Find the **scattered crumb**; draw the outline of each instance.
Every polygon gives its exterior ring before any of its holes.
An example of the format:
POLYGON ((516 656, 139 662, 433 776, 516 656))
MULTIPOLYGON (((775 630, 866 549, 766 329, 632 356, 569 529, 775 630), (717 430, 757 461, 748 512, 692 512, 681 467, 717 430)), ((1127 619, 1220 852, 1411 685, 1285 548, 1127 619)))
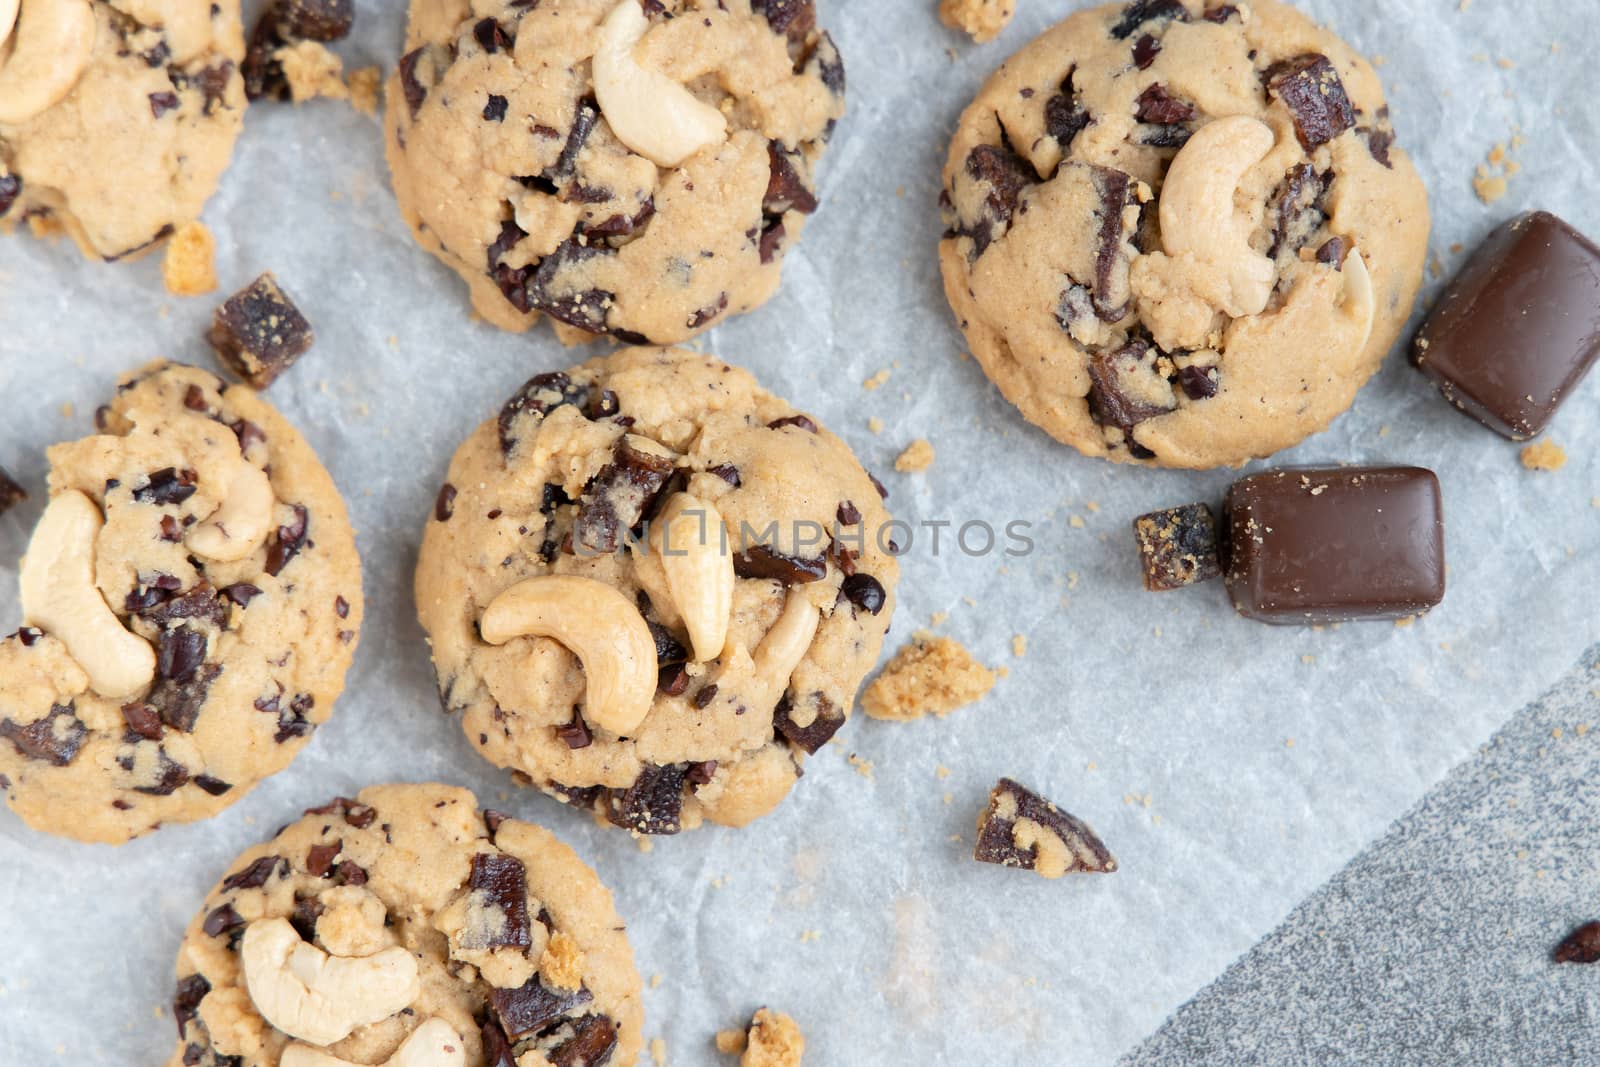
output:
POLYGON ((1075 529, 1081 529, 1085 528, 1085 521, 1079 515, 1071 515, 1069 518, 1069 525, 1075 529))
POLYGON ((935 611, 930 616, 930 625, 936 627, 944 624, 949 619, 949 613, 944 611, 935 611))
POLYGON ((349 102, 358 111, 369 116, 376 116, 380 102, 382 75, 380 69, 374 65, 355 70, 348 76, 349 102))
POLYGON ((939 11, 940 18, 948 27, 967 33, 976 43, 984 43, 994 39, 1006 27, 1014 13, 1016 0, 941 0, 939 11))
POLYGON ((70 419, 74 417, 76 412, 75 405, 70 402, 65 402, 60 405, 59 412, 62 418, 66 419, 70 419))
POLYGON ((747 1046, 747 1037, 744 1031, 731 1029, 718 1032, 715 1039, 715 1044, 718 1051, 724 1054, 734 1054, 741 1053, 747 1046))
POLYGON ((803 943, 815 942, 820 940, 820 931, 809 929, 801 932, 800 941, 803 943))
POLYGON ((1013 636, 1011 644, 1013 655, 1018 658, 1024 657, 1027 653, 1028 639, 1026 635, 1022 634, 1017 634, 1013 636))
POLYGON ((935 771, 936 777, 941 780, 948 779, 952 773, 950 769, 943 765, 938 765, 935 771))
POLYGON ((163 280, 168 291, 177 296, 195 296, 215 291, 218 286, 214 263, 215 241, 209 229, 200 221, 192 221, 179 228, 166 245, 162 268, 163 280))
POLYGON ((874 374, 863 382, 863 388, 869 391, 875 390, 886 384, 890 377, 892 372, 887 367, 879 370, 874 374))
MULTIPOLYGON (((786 1015, 763 1008, 756 1013, 749 1029, 739 1067, 800 1067, 805 1047, 803 1034, 794 1020, 786 1015)), ((723 1047, 720 1035, 718 1047, 723 1047)))
POLYGON ((848 762, 861 776, 870 780, 874 778, 874 765, 872 761, 865 760, 852 753, 848 758, 848 762))
POLYGON ((1408 629, 1417 621, 1415 616, 1407 616, 1395 620, 1394 625, 1396 629, 1408 629))
POLYGON ((1096 501, 1090 500, 1085 503, 1085 506, 1090 513, 1098 513, 1100 510, 1100 506, 1096 501))
POLYGON ((1301 662, 1306 665, 1314 665, 1316 661, 1315 655, 1310 654, 1305 654, 1301 656, 1301 662))
MULTIPOLYGON (((954 798, 952 792, 945 792, 942 796, 943 803, 947 806, 952 805, 954 798)), ((956 840, 960 840, 959 836, 953 839, 956 840)))
POLYGON ((653 851, 653 841, 649 836, 641 836, 636 837, 636 843, 640 852, 648 854, 653 851))
POLYGON ((880 418, 873 416, 868 419, 867 426, 870 432, 874 434, 880 434, 884 428, 884 423, 880 418))
POLYGON ((320 97, 343 100, 349 98, 350 92, 342 79, 342 60, 318 41, 302 40, 276 50, 272 57, 281 64, 292 100, 297 104, 320 97))
POLYGON ((979 699, 992 689, 997 679, 996 673, 977 662, 961 644, 950 638, 921 634, 902 648, 862 696, 862 707, 872 718, 895 721, 914 721, 931 712, 942 717, 979 699))
POLYGON ((1284 743, 1286 748, 1293 748, 1296 743, 1295 739, 1291 737, 1286 739, 1284 743))
POLYGON ((649 980, 650 988, 655 989, 661 987, 663 980, 663 976, 659 973, 654 973, 649 980))
POLYGON ((931 467, 935 458, 934 448, 928 440, 920 438, 913 441, 896 459, 894 465, 896 470, 903 473, 912 473, 924 471, 931 467))
POLYGON ((1552 728, 1551 732, 1551 736, 1553 739, 1560 740, 1564 735, 1564 731, 1560 726, 1552 728))
POLYGON ((1502 69, 1509 70, 1515 69, 1517 65, 1514 60, 1503 57, 1496 60, 1496 64, 1502 69))
POLYGON ((577 991, 582 985, 585 958, 575 938, 563 931, 552 934, 539 963, 539 973, 545 983, 555 988, 571 991, 577 991))
POLYGON ((1574 728, 1575 734, 1580 737, 1584 736, 1588 733, 1590 728, 1588 724, 1584 723, 1578 723, 1574 728))
POLYGON ((1552 441, 1544 441, 1527 445, 1520 452, 1522 466, 1529 470, 1554 472, 1562 468, 1567 462, 1567 454, 1560 445, 1552 441))
POLYGON ((1480 200, 1486 204, 1492 204, 1505 196, 1508 190, 1508 178, 1519 171, 1521 166, 1510 159, 1505 143, 1497 143, 1489 152, 1485 163, 1477 165, 1472 185, 1480 200))
POLYGON ((650 1056, 656 1067, 667 1067, 667 1053, 665 1041, 660 1037, 654 1037, 650 1043, 650 1056))

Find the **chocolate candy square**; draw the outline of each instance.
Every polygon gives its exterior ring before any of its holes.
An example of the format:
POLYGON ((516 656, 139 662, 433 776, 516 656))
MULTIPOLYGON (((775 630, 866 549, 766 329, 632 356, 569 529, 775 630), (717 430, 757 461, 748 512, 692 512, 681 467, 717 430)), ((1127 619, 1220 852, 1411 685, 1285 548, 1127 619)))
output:
POLYGON ((225 365, 258 391, 266 389, 310 348, 314 340, 312 327, 269 271, 261 275, 250 286, 231 297, 216 311, 207 338, 225 365))
POLYGON ((1415 338, 1415 365, 1437 382, 1446 400, 1513 441, 1539 435, 1600 355, 1600 249, 1567 224, 1547 212, 1533 212, 1509 221, 1487 239, 1445 292, 1415 338))
POLYGON ((1152 591, 1170 591, 1213 579, 1221 575, 1216 523, 1211 507, 1199 503, 1143 515, 1137 518, 1133 525, 1141 562, 1145 589, 1152 591))
POLYGON ((1436 475, 1420 468, 1392 468, 1288 469, 1249 476, 1234 484, 1227 495, 1224 524, 1229 533, 1230 557, 1225 581, 1239 613, 1259 621, 1285 625, 1400 618, 1424 613, 1441 601, 1446 587, 1441 492, 1436 475))

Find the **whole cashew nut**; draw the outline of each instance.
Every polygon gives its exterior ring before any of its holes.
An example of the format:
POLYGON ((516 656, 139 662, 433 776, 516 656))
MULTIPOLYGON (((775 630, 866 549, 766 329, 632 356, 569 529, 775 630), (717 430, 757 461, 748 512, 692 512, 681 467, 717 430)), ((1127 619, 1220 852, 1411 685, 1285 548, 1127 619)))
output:
POLYGON ((726 137, 726 120, 720 111, 695 97, 688 89, 659 72, 639 66, 632 51, 651 25, 637 0, 622 0, 601 24, 598 48, 592 59, 592 77, 597 102, 612 131, 625 146, 663 167, 674 167, 707 146, 718 143, 726 137))
POLYGON ((15 18, 16 43, 9 58, 0 69, 0 124, 21 125, 59 102, 69 94, 89 62, 95 43, 97 24, 90 0, 30 0, 15 18))
POLYGON ((658 681, 655 641, 637 606, 613 587, 591 579, 573 576, 542 576, 524 580, 496 596, 480 619, 480 632, 486 642, 499 646, 521 636, 549 637, 567 647, 580 659, 588 682, 584 717, 593 725, 622 736, 634 731, 650 711, 658 681))
POLYGON ((99 508, 84 492, 65 491, 51 500, 36 527, 20 567, 20 598, 25 622, 55 636, 87 674, 93 689, 105 697, 124 697, 139 692, 151 683, 157 659, 149 643, 126 629, 101 595, 95 581, 96 541, 104 522, 99 508))
POLYGON ((1235 213, 1234 196, 1242 176, 1271 151, 1276 139, 1270 127, 1251 117, 1233 116, 1212 121, 1195 133, 1173 160, 1160 196, 1159 217, 1164 252, 1171 257, 1187 256, 1217 270, 1230 296, 1221 310, 1233 317, 1257 315, 1265 309, 1277 279, 1274 261, 1249 246, 1250 223, 1235 213))
POLYGON ((722 514, 715 506, 686 492, 672 495, 659 512, 652 529, 652 549, 659 553, 670 595, 688 631, 696 663, 719 657, 726 642, 736 578, 732 557, 724 542, 722 514))
POLYGON ((323 1047, 343 1039, 359 1027, 381 1021, 410 1006, 421 992, 416 959, 398 945, 366 957, 334 957, 303 941, 288 920, 278 918, 251 922, 239 948, 247 989, 258 1011, 269 1024, 292 1037, 323 1047))
POLYGON ((3 54, 4 47, 9 38, 18 15, 20 0, 0 0, 0 54, 3 54))
MULTIPOLYGON (((435 1016, 418 1027, 382 1067, 465 1067, 466 1059, 463 1040, 453 1027, 442 1019, 435 1016)), ((285 1049, 279 1061, 279 1067, 360 1067, 349 1062, 303 1044, 294 1044, 285 1049)))
POLYGON ((1341 306, 1345 312, 1362 325, 1358 349, 1364 349, 1371 336, 1375 313, 1375 300, 1370 273, 1359 249, 1352 248, 1346 258, 1343 268, 1344 283, 1341 306))
POLYGON ((193 552, 219 562, 236 562, 250 556, 264 541, 273 526, 273 510, 276 499, 269 477, 259 468, 241 459, 235 471, 226 497, 206 522, 193 528, 185 538, 185 545, 193 552))
POLYGON ((782 614, 757 648, 753 657, 755 675, 774 688, 774 699, 782 694, 795 670, 808 650, 820 624, 820 610, 798 589, 791 589, 782 614))

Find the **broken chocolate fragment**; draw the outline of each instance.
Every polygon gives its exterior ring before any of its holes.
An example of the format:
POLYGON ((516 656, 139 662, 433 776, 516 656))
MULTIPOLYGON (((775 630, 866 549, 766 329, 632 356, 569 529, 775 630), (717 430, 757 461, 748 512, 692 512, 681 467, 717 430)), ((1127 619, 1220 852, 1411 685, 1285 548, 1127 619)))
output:
POLYGON ((261 390, 268 387, 312 346, 314 334, 310 324, 268 271, 261 275, 248 287, 227 300, 216 312, 207 338, 225 365, 254 388, 261 390))
POLYGON ((798 153, 791 153, 780 141, 770 140, 768 144, 770 179, 762 204, 763 212, 777 217, 791 210, 806 214, 814 213, 818 205, 815 195, 808 187, 795 161, 801 158, 798 153))
POLYGON ((469 887, 474 893, 474 905, 490 909, 494 914, 494 921, 481 924, 486 935, 480 943, 463 944, 472 949, 505 947, 528 948, 531 943, 528 908, 528 894, 525 868, 521 861, 510 855, 493 853, 479 853, 473 857, 469 887))
POLYGON ((225 903, 212 911, 203 919, 202 929, 207 936, 217 937, 245 926, 247 922, 232 905, 225 903))
POLYGON ((565 372, 552 372, 537 375, 524 384, 503 406, 498 418, 499 437, 503 454, 509 455, 516 441, 513 431, 517 419, 526 413, 542 418, 557 407, 574 404, 586 408, 589 400, 590 388, 586 385, 574 383, 565 372))
POLYGON ((1119 349, 1094 354, 1089 369, 1091 384, 1088 400, 1091 412, 1102 424, 1122 429, 1132 445, 1131 430, 1141 422, 1175 410, 1176 400, 1171 385, 1155 368, 1159 350, 1143 340, 1133 340, 1119 349))
POLYGON ((343 39, 351 31, 355 15, 354 0, 275 0, 271 12, 281 33, 285 38, 311 40, 327 43, 343 39))
POLYGON ((1588 922, 1576 928, 1553 950, 1552 959, 1557 963, 1591 964, 1600 961, 1600 922, 1588 922))
POLYGON ((1046 101, 1045 116, 1046 132, 1057 141, 1063 153, 1067 151, 1076 137, 1091 124, 1092 118, 1082 105, 1074 84, 1076 68, 1072 68, 1064 80, 1058 93, 1046 101))
POLYGON ((221 796, 232 790, 233 784, 208 775, 197 775, 190 781, 197 787, 212 796, 221 796))
POLYGON ((23 185, 22 180, 18 175, 6 173, 0 175, 0 217, 3 217, 20 197, 23 185))
POLYGON ((484 1062, 484 1067, 517 1067, 516 1060, 512 1046, 503 1029, 493 1019, 485 1018, 482 1022, 480 1030, 484 1062))
POLYGON ((793 720, 794 707, 791 699, 786 693, 774 710, 774 729, 793 745, 809 754, 815 754, 844 726, 845 718, 833 704, 820 696, 812 703, 816 704, 814 717, 806 726, 800 726, 793 720))
POLYGON ((336 814, 341 816, 348 825, 360 829, 370 826, 377 814, 376 809, 347 797, 337 797, 326 805, 306 810, 305 815, 328 814, 336 814))
POLYGON ((988 806, 979 819, 975 861, 1034 871, 1048 878, 1057 878, 1069 873, 1115 873, 1118 863, 1087 824, 1009 778, 1002 778, 991 792, 988 806))
POLYGON ((162 506, 174 505, 184 502, 197 491, 197 474, 192 470, 179 470, 169 467, 152 472, 147 476, 144 486, 134 490, 132 496, 135 501, 162 506))
POLYGON ((1222 574, 1216 520, 1210 507, 1203 502, 1143 515, 1134 521, 1133 527, 1140 555, 1145 588, 1151 591, 1169 591, 1217 578, 1222 574))
MULTIPOLYGON (((500 122, 504 120, 508 107, 508 101, 505 96, 494 94, 488 94, 482 114, 484 121, 500 122)), ((491 249, 491 271, 498 265, 498 259, 491 249)))
POLYGON ((235 604, 242 608, 247 608, 251 600, 260 595, 263 591, 258 587, 249 583, 235 583, 222 589, 221 594, 235 604))
POLYGON ((1104 321, 1114 323, 1126 316, 1132 297, 1130 278, 1132 251, 1125 229, 1124 210, 1136 201, 1134 184, 1129 175, 1114 169, 1096 166, 1093 170, 1095 184, 1101 196, 1099 244, 1096 259, 1096 281, 1092 293, 1092 305, 1097 316, 1104 321))
POLYGON ((282 876, 287 876, 289 869, 288 861, 279 856, 272 855, 259 858, 246 867, 226 877, 222 884, 222 890, 252 889, 261 888, 270 880, 275 872, 280 872, 282 876))
POLYGON ((1355 125, 1355 112, 1336 70, 1326 55, 1309 53, 1275 64, 1265 74, 1269 91, 1283 101, 1292 114, 1298 140, 1308 152, 1334 139, 1355 125))
POLYGON ((178 980, 172 1006, 180 1040, 186 1027, 197 1015, 199 1006, 211 989, 210 983, 202 974, 192 974, 178 980))
POLYGON ((617 445, 611 462, 602 468, 586 488, 580 504, 574 530, 575 542, 591 553, 602 554, 613 552, 621 545, 621 532, 635 528, 645 516, 648 507, 660 492, 675 468, 674 456, 644 450, 625 436, 617 445))
POLYGON ((163 736, 165 728, 158 713, 146 703, 132 702, 121 706, 120 710, 130 733, 146 740, 159 741, 163 736))
POLYGON ((163 723, 182 732, 192 731, 205 702, 211 685, 222 671, 222 664, 205 664, 198 667, 184 680, 160 677, 147 698, 147 702, 159 715, 163 723))
POLYGON ((554 732, 570 749, 577 750, 589 747, 593 742, 593 736, 578 710, 575 707, 572 719, 567 724, 555 727, 554 732))
POLYGON ((537 974, 522 986, 514 989, 490 988, 489 999, 507 1038, 514 1042, 539 1033, 566 1014, 592 1001, 592 995, 585 987, 574 991, 552 990, 545 986, 537 974))
POLYGON ((644 835, 673 835, 681 831, 680 818, 686 769, 683 765, 656 766, 645 765, 634 783, 626 789, 612 789, 609 794, 607 817, 615 825, 644 835))
POLYGON ((805 40, 815 27, 816 19, 814 0, 752 0, 751 9, 765 17, 773 32, 797 42, 805 40))
POLYGON ((1196 110, 1193 104, 1173 96, 1164 84, 1156 83, 1151 85, 1141 94, 1136 103, 1136 119, 1141 122, 1162 125, 1174 125, 1192 121, 1196 116, 1196 110))
POLYGON ((573 1034, 555 1047, 548 1055, 551 1067, 603 1067, 609 1063, 619 1040, 615 1023, 607 1016, 587 1015, 573 1021, 573 1034))
POLYGON ((279 526, 269 540, 265 568, 268 575, 277 576, 306 544, 309 527, 309 517, 306 507, 299 505, 292 505, 293 517, 289 523, 279 526))
POLYGON ((1411 617, 1426 612, 1442 600, 1446 588, 1442 506, 1438 479, 1432 472, 1414 467, 1382 468, 1289 469, 1253 475, 1234 483, 1227 496, 1224 521, 1229 549, 1227 583, 1235 608, 1246 617, 1277 624, 1312 624, 1411 617))
POLYGON ((870 575, 863 573, 855 573, 845 578, 841 585, 840 593, 850 602, 873 615, 879 614, 886 601, 886 593, 881 583, 870 575))
POLYGON ((1517 441, 1539 435, 1600 357, 1600 248, 1553 214, 1536 211, 1516 218, 1496 229, 1455 278, 1420 328, 1413 347, 1416 365, 1436 383, 1447 400, 1497 433, 1517 441))
POLYGON ((1327 220, 1326 199, 1334 179, 1332 171, 1319 176, 1310 164, 1297 164, 1287 175, 1274 194, 1268 208, 1275 220, 1272 242, 1267 253, 1275 259, 1292 258, 1321 230, 1327 220))
POLYGON ((784 417, 768 423, 768 429, 778 430, 787 427, 796 427, 810 433, 814 434, 819 432, 817 425, 812 419, 803 414, 784 417))
POLYGON ((342 850, 342 840, 336 839, 331 842, 326 842, 311 846, 308 851, 305 863, 307 872, 312 876, 318 878, 326 878, 332 870, 336 859, 342 850))
POLYGON ((1133 50, 1133 58, 1136 68, 1140 70, 1146 70, 1153 64, 1161 50, 1161 44, 1153 35, 1145 34, 1138 39, 1133 50))
POLYGON ((984 200, 985 216, 969 231, 975 242, 973 256, 981 256, 992 242, 1002 236, 1008 228, 1023 191, 1036 183, 1037 177, 1031 165, 1007 147, 983 144, 974 148, 968 157, 965 166, 965 175, 973 181, 987 184, 989 188, 984 200))
POLYGON ((827 574, 827 564, 825 558, 810 558, 787 555, 763 544, 758 543, 735 555, 734 562, 736 576, 743 578, 770 579, 781 581, 786 584, 804 584, 824 579, 827 574))
POLYGON ((69 765, 77 756, 87 732, 87 727, 76 715, 72 705, 53 705, 47 716, 24 725, 19 724, 8 718, 0 719, 0 737, 9 740, 24 757, 62 767, 69 765))
POLYGON ((1188 13, 1181 0, 1137 0, 1125 8, 1121 18, 1109 32, 1114 39, 1124 40, 1148 23, 1158 21, 1187 21, 1188 13))
POLYGON ((505 28, 495 18, 482 18, 474 25, 472 33, 475 40, 484 51, 491 55, 501 52, 510 52, 514 45, 514 37, 506 32, 505 28))
MULTIPOLYGON (((0 468, 0 515, 24 501, 27 497, 27 491, 2 468, 0 468)), ((5 212, 0 208, 0 215, 5 212)))

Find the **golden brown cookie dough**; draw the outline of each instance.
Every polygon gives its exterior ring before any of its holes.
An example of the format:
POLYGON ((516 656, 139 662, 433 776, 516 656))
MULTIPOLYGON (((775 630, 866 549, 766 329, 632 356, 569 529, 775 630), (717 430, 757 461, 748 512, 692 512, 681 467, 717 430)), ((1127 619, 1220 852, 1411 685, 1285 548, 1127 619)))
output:
POLYGON ((862 695, 862 707, 870 717, 881 720, 914 721, 931 713, 942 717, 983 697, 996 684, 996 674, 975 660, 964 646, 950 638, 919 634, 901 649, 862 695))
POLYGON ((1410 313, 1424 262, 1429 225, 1426 193, 1407 155, 1396 147, 1380 83, 1369 64, 1332 34, 1276 0, 1224 6, 1209 0, 1144 0, 1081 11, 1039 37, 1000 68, 962 117, 946 163, 943 209, 948 232, 940 251, 947 295, 974 353, 991 379, 1028 419, 1088 455, 1185 469, 1237 465, 1287 447, 1328 426, 1380 365, 1410 313))
POLYGON ((503 329, 524 330, 547 314, 568 342, 606 334, 630 344, 674 344, 767 301, 779 284, 781 260, 817 206, 815 169, 843 107, 844 71, 834 43, 817 26, 812 0, 622 0, 578 0, 540 5, 514 0, 412 0, 405 52, 388 83, 388 155, 400 208, 419 243, 467 280, 477 313, 503 329))
POLYGON ((377 786, 317 808, 236 860, 190 925, 179 953, 174 1011, 180 1039, 168 1067, 331 1067, 387 1063, 421 1067, 567 1067, 633 1064, 641 1044, 641 985, 622 921, 606 888, 576 854, 543 828, 479 809, 470 791, 440 785, 377 786))
POLYGON ((805 1044, 804 1035, 795 1021, 785 1014, 762 1008, 755 1015, 748 1031, 723 1031, 717 1035, 716 1044, 719 1051, 726 1053, 742 1053, 739 1067, 802 1067, 805 1044))
POLYGON ((64 228, 87 257, 115 260, 141 253, 200 215, 228 163, 242 123, 245 100, 238 65, 244 54, 239 0, 24 0, 9 40, 0 40, 0 230, 9 231, 27 219, 45 233, 64 228))
POLYGON ((844 443, 724 361, 685 350, 633 349, 531 381, 457 450, 424 535, 415 584, 419 616, 432 645, 442 702, 487 760, 520 771, 545 791, 641 834, 673 833, 711 821, 740 827, 775 807, 796 781, 804 754, 817 752, 847 720, 859 684, 876 659, 893 610, 898 567, 888 546, 888 515, 874 483, 844 443))
POLYGON ((1015 0, 940 0, 939 15, 945 25, 966 33, 979 43, 985 43, 997 37, 1009 23, 1015 11, 1015 0))
POLYGON ((88 841, 118 843, 161 826, 211 817, 246 794, 260 779, 284 769, 331 712, 356 646, 363 610, 359 563, 345 507, 330 478, 302 437, 255 393, 189 366, 157 362, 125 378, 96 419, 101 433, 50 448, 50 499, 20 568, 24 628, 0 642, 0 786, 11 808, 35 829, 88 841))

